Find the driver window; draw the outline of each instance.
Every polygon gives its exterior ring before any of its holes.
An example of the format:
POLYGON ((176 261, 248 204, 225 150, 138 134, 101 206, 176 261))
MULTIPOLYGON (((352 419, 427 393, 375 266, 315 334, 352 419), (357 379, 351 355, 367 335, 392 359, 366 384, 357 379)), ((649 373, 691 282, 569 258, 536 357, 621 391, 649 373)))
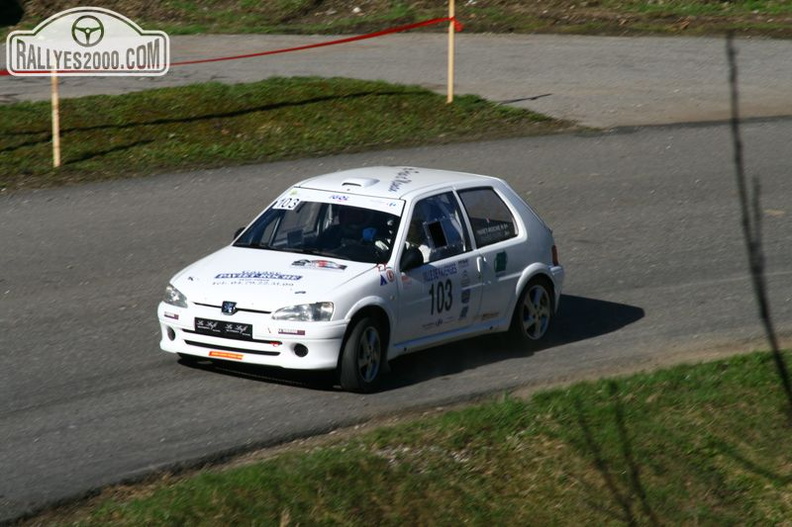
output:
POLYGON ((289 211, 285 211, 277 225, 277 230, 274 234, 274 238, 269 242, 276 247, 283 246, 291 248, 301 248, 306 241, 315 237, 315 226, 317 222, 317 217, 323 205, 319 203, 303 202, 296 209, 289 211))
POLYGON ((452 192, 426 198, 416 203, 410 222, 406 241, 408 246, 418 247, 424 257, 424 263, 428 263, 466 252, 470 246, 467 233, 462 226, 461 214, 456 200, 452 192))

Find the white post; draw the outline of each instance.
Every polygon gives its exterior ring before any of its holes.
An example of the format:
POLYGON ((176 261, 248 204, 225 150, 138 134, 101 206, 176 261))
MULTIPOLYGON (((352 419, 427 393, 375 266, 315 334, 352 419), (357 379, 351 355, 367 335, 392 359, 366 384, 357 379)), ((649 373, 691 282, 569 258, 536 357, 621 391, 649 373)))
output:
POLYGON ((60 132, 59 113, 59 102, 58 83, 57 72, 53 70, 51 80, 52 121, 53 153, 53 167, 58 168, 61 164, 60 132))
POLYGON ((455 0, 449 0, 449 26, 448 33, 449 37, 448 52, 448 56, 447 103, 452 103, 454 98, 454 76, 455 34, 455 0))

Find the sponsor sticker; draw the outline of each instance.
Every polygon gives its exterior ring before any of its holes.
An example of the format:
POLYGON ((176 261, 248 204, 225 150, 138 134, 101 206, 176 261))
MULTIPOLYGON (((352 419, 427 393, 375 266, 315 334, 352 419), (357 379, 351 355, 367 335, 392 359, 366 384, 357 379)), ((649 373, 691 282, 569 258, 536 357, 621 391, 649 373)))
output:
POLYGON ((506 252, 503 251, 496 254, 495 263, 495 272, 498 273, 505 271, 507 266, 508 257, 506 252))
POLYGON ((498 317, 499 313, 500 312, 487 312, 489 313, 484 313, 480 316, 481 321, 486 321, 494 319, 498 317))
POLYGON ((245 279, 268 280, 297 281, 301 279, 302 275, 294 275, 277 272, 263 271, 240 271, 242 272, 226 273, 220 273, 215 276, 215 279, 245 279))
POLYGON ((399 171, 391 182, 388 189, 389 192, 398 192, 402 186, 408 184, 412 182, 412 177, 419 172, 416 169, 407 167, 399 171))
POLYGON ((461 301, 464 305, 465 304, 469 303, 470 299, 471 291, 468 289, 462 290, 461 301))
POLYGON ((333 261, 320 259, 316 260, 303 259, 292 262, 291 266, 296 267, 316 269, 320 269, 337 270, 341 271, 345 270, 347 266, 333 261))
POLYGON ((379 269, 380 275, 380 286, 384 286, 395 281, 396 276, 394 270, 388 267, 379 269))
POLYGON ((292 287, 296 285, 295 283, 304 277, 300 275, 268 271, 241 271, 237 272, 220 273, 215 276, 212 285, 241 285, 260 286, 264 285, 271 286, 292 287))
POLYGON ((210 357, 227 359, 238 360, 242 360, 244 357, 244 355, 240 353, 229 352, 225 351, 210 351, 209 355, 210 357))
POLYGON ((278 328, 277 333, 280 335, 289 335, 302 336, 306 335, 304 330, 292 329, 282 329, 278 328))
POLYGON ((437 280, 451 276, 457 274, 457 267, 456 263, 451 263, 438 268, 430 268, 423 272, 423 277, 424 281, 428 282, 437 280))

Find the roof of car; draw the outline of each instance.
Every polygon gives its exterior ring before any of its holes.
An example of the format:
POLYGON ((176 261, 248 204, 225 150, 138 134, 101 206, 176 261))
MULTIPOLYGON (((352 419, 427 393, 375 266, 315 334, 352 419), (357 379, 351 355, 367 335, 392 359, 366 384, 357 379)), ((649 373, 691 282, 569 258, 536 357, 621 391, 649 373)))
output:
POLYGON ((461 172, 444 170, 412 167, 376 166, 346 170, 314 177, 298 183, 299 187, 372 196, 403 199, 411 194, 439 188, 464 185, 468 183, 478 184, 491 183, 499 180, 492 177, 461 172))

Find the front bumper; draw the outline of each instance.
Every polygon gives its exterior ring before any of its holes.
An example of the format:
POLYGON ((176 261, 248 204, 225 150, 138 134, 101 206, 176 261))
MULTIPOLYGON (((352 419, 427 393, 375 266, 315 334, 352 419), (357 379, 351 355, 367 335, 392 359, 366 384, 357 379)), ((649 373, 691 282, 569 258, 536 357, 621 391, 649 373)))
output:
POLYGON ((160 347, 163 351, 205 358, 279 367, 298 370, 328 370, 336 368, 347 325, 347 321, 313 322, 293 322, 272 320, 268 314, 239 312, 231 316, 224 315, 217 309, 192 305, 186 308, 180 308, 161 302, 158 308, 158 317, 161 329, 160 347), (195 318, 201 318, 239 324, 252 324, 252 340, 243 340, 202 334, 195 331, 195 318))

